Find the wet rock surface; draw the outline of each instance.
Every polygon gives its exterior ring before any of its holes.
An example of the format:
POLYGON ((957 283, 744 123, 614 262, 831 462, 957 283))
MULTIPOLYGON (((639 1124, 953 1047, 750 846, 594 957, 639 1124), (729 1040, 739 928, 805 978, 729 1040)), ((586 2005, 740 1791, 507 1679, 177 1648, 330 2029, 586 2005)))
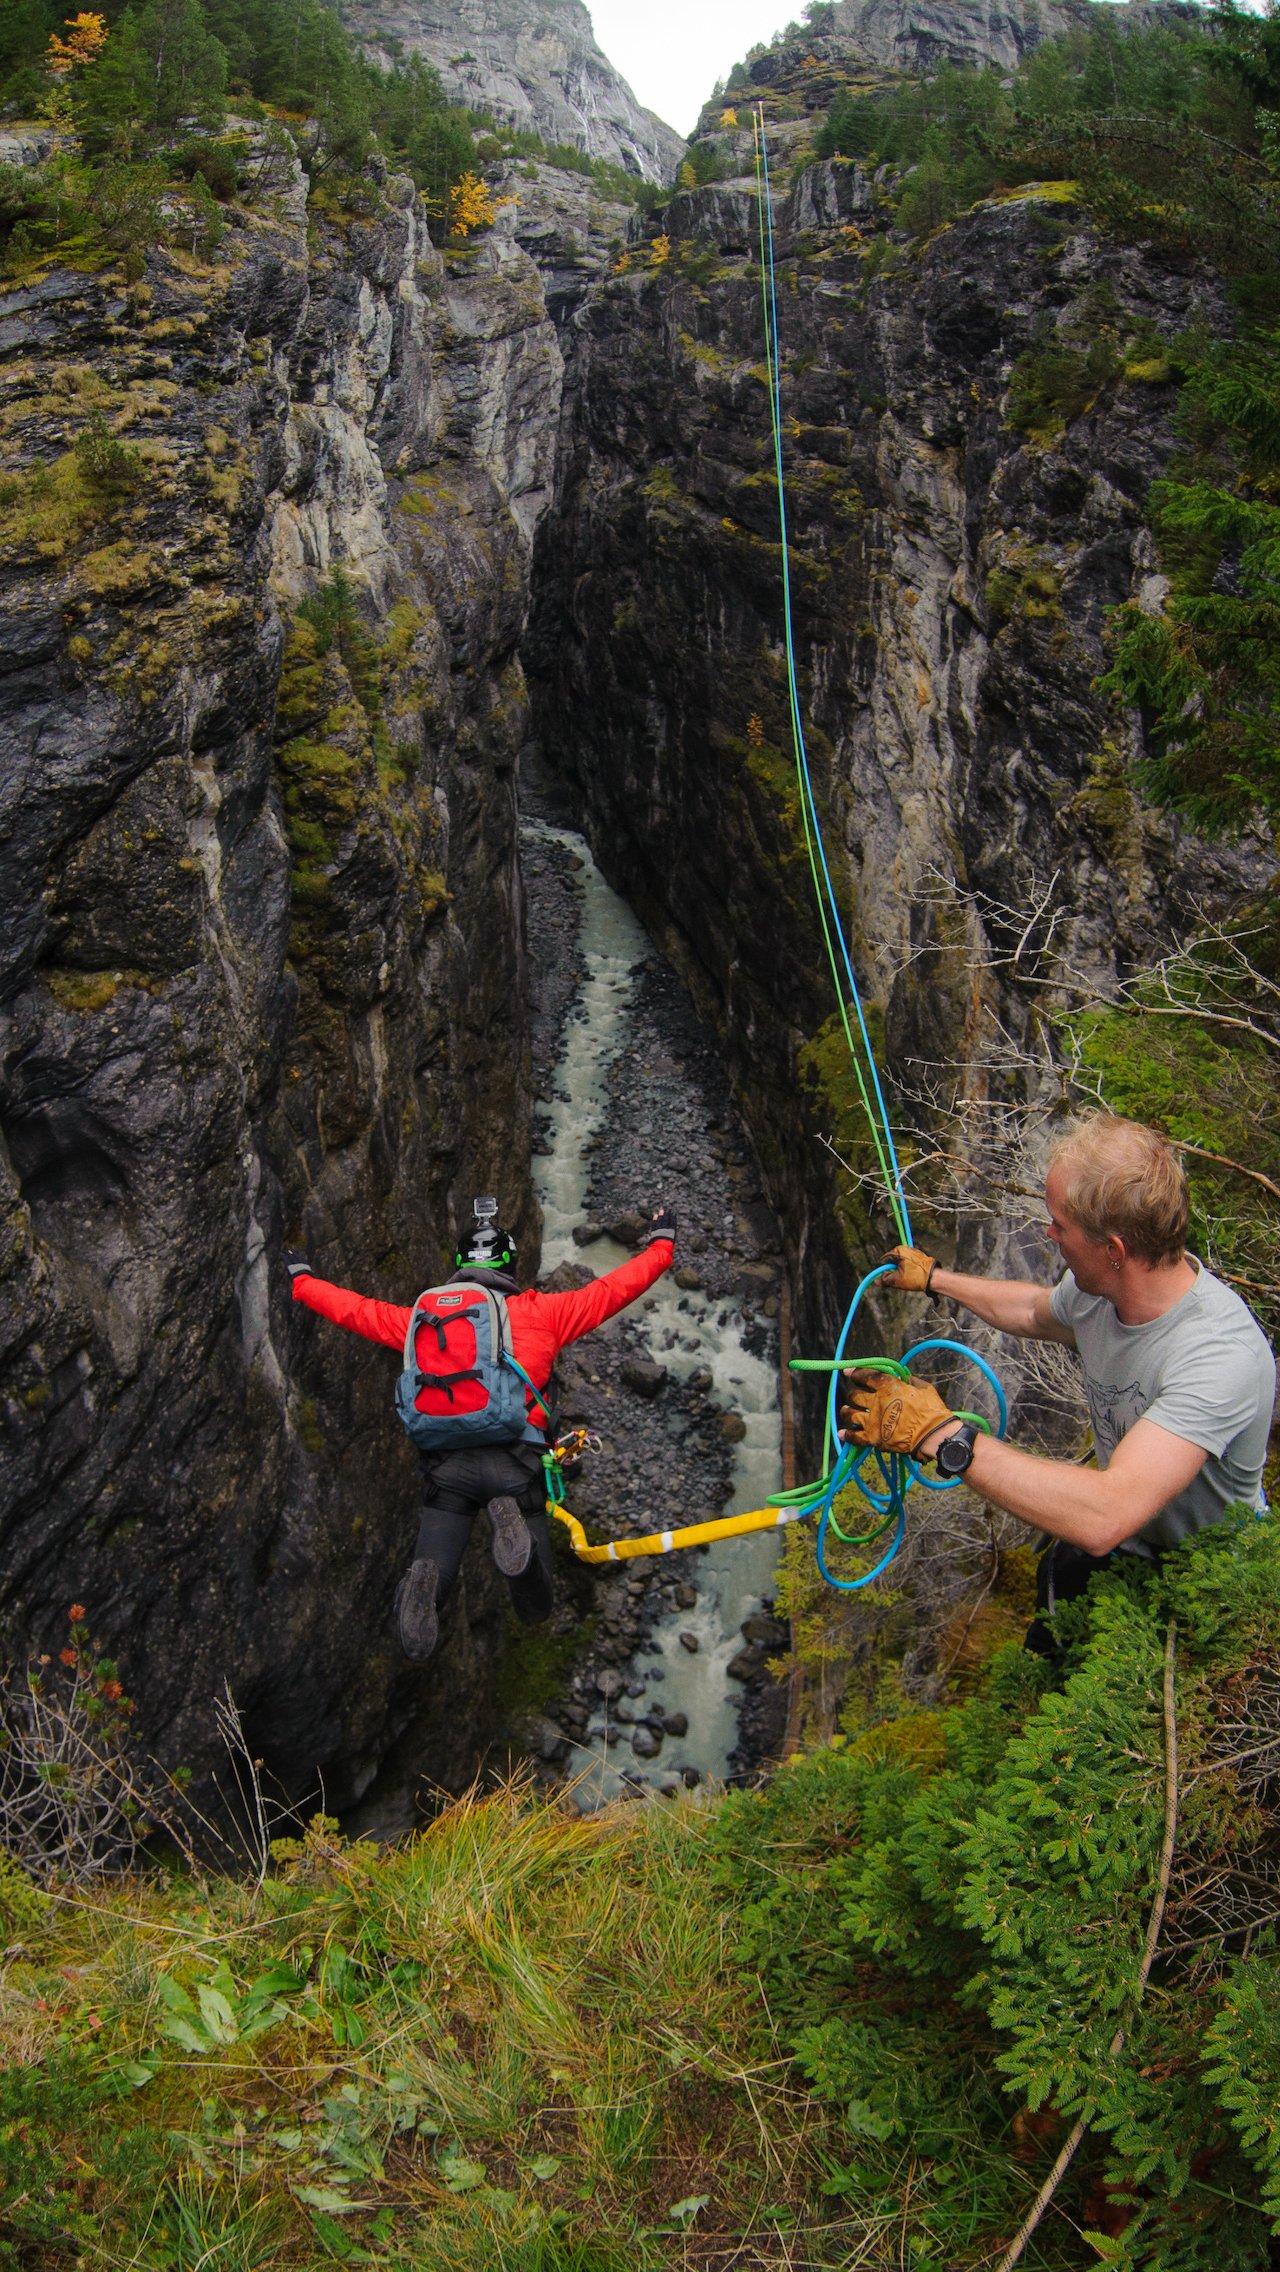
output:
POLYGON ((561 362, 534 268, 510 242, 452 267, 435 249, 411 182, 386 176, 342 226, 308 209, 300 167, 260 148, 270 179, 228 218, 216 264, 151 250, 144 278, 56 269, 0 296, 0 397, 9 443, 0 520, 4 934, 0 952, 0 1633, 15 1658, 58 1641, 71 1600, 84 1602, 137 1702, 146 1743, 193 1770, 205 1804, 223 1755, 213 1708, 229 1682, 270 1786, 302 1804, 351 1805, 410 1730, 421 1770, 437 1784, 465 1786, 485 1748, 502 1639, 501 1590, 477 1561, 426 1673, 402 1660, 391 1628, 391 1593, 415 1534, 420 1478, 392 1411, 395 1356, 341 1334, 291 1303, 283 1250, 300 1246, 326 1277, 404 1302, 443 1270, 454 1212, 517 1158, 507 1202, 529 1222, 513 775, 526 707, 516 650, 527 607, 530 533, 548 490, 561 362), (140 479, 103 495, 77 468, 92 412, 139 453, 140 479), (341 567, 348 595, 346 627, 324 645, 298 608, 341 567))
MULTIPOLYGON (((1175 392, 1117 376, 1057 440, 1016 430, 1007 416, 1014 363, 1038 342, 1105 319, 1121 342, 1146 324, 1168 339, 1194 321, 1225 322, 1216 281, 1190 261, 1101 237, 1061 184, 982 204, 906 254, 901 275, 867 283, 859 244, 885 223, 857 166, 809 169, 777 202, 777 261, 794 627, 810 764, 859 975, 904 1085, 982 1098, 990 1032, 1035 1042, 1036 992, 975 977, 1005 935, 988 903, 1028 910, 1048 887, 1070 963, 1106 990, 1160 952, 1177 929, 1262 882, 1274 863, 1266 847, 1208 845, 1138 798, 1127 768, 1140 727, 1099 695, 1108 610, 1140 590, 1152 564, 1144 501, 1173 448, 1175 392)), ((718 1035, 787 1243, 799 1348, 828 1348, 856 1277, 882 1246, 859 1199, 836 1230, 842 1176, 829 1141, 842 1112, 855 1117, 803 838, 787 707, 776 489, 748 190, 731 183, 680 192, 643 225, 667 256, 638 241, 629 269, 595 288, 571 325, 557 500, 541 532, 528 660, 549 756, 568 778, 604 870, 684 976, 718 1035)), ((765 56, 780 101, 804 99, 804 57, 765 56)), ((969 1219, 965 1266, 999 1266, 986 1220, 969 1219)), ((984 5, 963 12, 978 33, 1001 13, 984 5)))
MULTIPOLYGON (((655 953, 635 971, 625 1047, 609 1074, 607 1109, 590 1154, 587 1224, 637 1239, 661 1199, 679 1212, 678 1258, 696 1250, 700 1288, 742 1313, 737 1329, 749 1349, 776 1366, 779 1263, 776 1230, 764 1206, 753 1155, 734 1114, 716 1047, 682 984, 655 953)), ((678 1376, 681 1309, 698 1297, 678 1290, 674 1319, 653 1349, 632 1311, 565 1350, 556 1369, 557 1415, 562 1428, 581 1424, 600 1434, 602 1449, 566 1474, 566 1501, 594 1541, 633 1536, 713 1518, 723 1511, 732 1486, 733 1450, 707 1368, 678 1376)), ((665 1669, 654 1661, 653 1628, 698 1604, 700 1549, 588 1569, 557 1538, 558 1599, 553 1632, 594 1627, 561 1696, 537 1701, 576 1747, 590 1737, 637 1791, 697 1773, 698 1726, 659 1699, 665 1669), (681 1758, 667 1773, 666 1760, 676 1745, 681 1758)), ((525 836, 523 853, 536 1093, 548 1096, 582 974, 578 929, 581 864, 562 844, 525 836)), ((780 1740, 783 1708, 760 1660, 750 1675, 751 1726, 729 1764, 736 1773, 749 1772, 780 1740)), ((583 1768, 581 1751, 551 1761, 529 1721, 523 1730, 542 1780, 570 1779, 583 1768)), ((577 1263, 564 1263, 544 1284, 585 1283, 592 1273, 590 1243, 577 1263)))

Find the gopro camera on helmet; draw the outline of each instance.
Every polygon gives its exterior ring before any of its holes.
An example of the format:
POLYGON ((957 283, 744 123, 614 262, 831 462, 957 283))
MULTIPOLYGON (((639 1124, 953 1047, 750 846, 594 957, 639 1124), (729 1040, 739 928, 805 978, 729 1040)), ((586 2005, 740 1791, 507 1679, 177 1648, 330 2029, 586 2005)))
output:
POLYGON ((497 1224, 498 1201, 496 1197, 485 1195, 473 1199, 474 1222, 470 1231, 460 1240, 455 1259, 457 1268, 491 1268, 499 1270, 509 1267, 515 1260, 516 1249, 515 1240, 497 1224))

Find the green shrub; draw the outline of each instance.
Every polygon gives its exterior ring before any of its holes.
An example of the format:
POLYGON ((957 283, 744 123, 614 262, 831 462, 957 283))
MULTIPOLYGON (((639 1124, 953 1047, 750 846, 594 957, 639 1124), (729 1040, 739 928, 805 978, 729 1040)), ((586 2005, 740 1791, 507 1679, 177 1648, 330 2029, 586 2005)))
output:
POLYGON ((144 469, 140 451, 112 437, 102 411, 94 410, 75 441, 76 458, 86 481, 99 491, 111 496, 121 496, 136 488, 142 480, 144 469))
POLYGON ((1010 427, 1047 440, 1055 437, 1092 405, 1099 393, 1115 378, 1121 367, 1120 345, 1114 329, 1106 325, 1084 339, 1055 329, 1050 318, 1041 320, 1034 343, 1016 359, 1010 382, 1007 417, 1010 427))
POLYGON ((954 2268, 988 2262, 1013 2231, 1070 2121, 1087 2118, 1086 2139, 1029 2263, 1079 2265, 1077 2229, 1107 2216, 1122 2239, 1105 2261, 1150 2272, 1259 2271, 1269 2262, 1269 2219, 1280 2199, 1280 2141, 1273 2090, 1280 2054, 1274 1879, 1280 1864, 1280 1793, 1255 1764, 1280 1748, 1280 1546, 1272 1525, 1249 1518, 1208 1534, 1152 1569, 1104 1576, 1059 1619, 1068 1651, 1056 1676, 1016 1647, 1000 1653, 975 1701, 934 1717, 941 1760, 915 1730, 904 1744, 891 1726, 791 1766, 765 1794, 730 1797, 715 1824, 722 1897, 739 1911, 743 1970, 758 1979, 807 2083, 831 2110, 840 2158, 828 2188, 865 2215, 896 2198, 904 2261, 954 2268), (1172 1877, 1151 1987, 1139 1995, 1139 1964, 1155 1900, 1166 1783, 1161 1664, 1171 1622, 1175 1631, 1180 1794, 1172 1877), (907 2163, 917 2180, 903 2203, 907 2163))

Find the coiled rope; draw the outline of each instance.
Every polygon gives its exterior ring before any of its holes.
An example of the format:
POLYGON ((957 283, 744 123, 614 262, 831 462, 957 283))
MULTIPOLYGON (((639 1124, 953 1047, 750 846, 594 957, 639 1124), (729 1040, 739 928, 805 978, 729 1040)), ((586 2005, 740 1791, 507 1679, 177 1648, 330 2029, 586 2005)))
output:
MULTIPOLYGON (((956 1489, 961 1478, 932 1478, 910 1457, 842 1443, 837 1425, 840 1372, 863 1368, 908 1379, 914 1361, 941 1351, 976 1368, 994 1395, 999 1437, 1007 1432, 1007 1403, 1000 1381, 986 1360, 956 1340, 931 1336, 911 1346, 900 1359, 848 1357, 845 1353, 859 1310, 871 1287, 895 1268, 883 1263, 864 1276, 852 1298, 832 1359, 791 1359, 790 1370, 828 1373, 824 1474, 818 1480, 771 1496, 761 1508, 711 1521, 593 1546, 580 1523, 563 1505, 563 1466, 594 1445, 583 1430, 554 1447, 545 1460, 548 1511, 567 1526, 575 1555, 587 1563, 601 1563, 664 1553, 817 1517, 815 1552, 824 1581, 842 1593, 860 1590, 882 1574, 897 1554, 905 1534, 907 1494, 914 1484, 935 1492, 956 1489), (853 1549, 874 1546, 889 1533, 888 1543, 871 1568, 849 1579, 837 1576, 826 1561, 830 1536, 853 1549), (873 1517, 870 1529, 845 1530, 835 1509, 845 1491, 857 1493, 873 1517)), ((901 1242, 914 1244, 901 1170, 860 990, 831 875, 806 747, 796 665, 783 450, 780 358, 772 199, 762 108, 753 109, 766 363, 779 517, 782 597, 790 724, 808 860, 841 1022, 886 1195, 901 1242)), ((991 1422, 978 1412, 957 1413, 990 1434, 991 1422)))

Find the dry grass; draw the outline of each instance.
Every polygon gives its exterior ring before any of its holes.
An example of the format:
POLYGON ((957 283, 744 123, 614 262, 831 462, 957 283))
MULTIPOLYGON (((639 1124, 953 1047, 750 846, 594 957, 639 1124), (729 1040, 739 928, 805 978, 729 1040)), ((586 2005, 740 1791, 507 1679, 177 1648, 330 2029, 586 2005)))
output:
POLYGON ((160 2265, 239 2268, 382 2260, 408 2271, 602 2272, 668 2264, 715 2272, 745 2264, 794 2267, 862 2263, 866 2231, 829 2225, 821 2200, 820 2127, 771 2033, 761 1994, 732 1959, 732 1922, 710 1893, 705 1816, 696 1802, 580 1815, 548 1807, 517 1787, 462 1800, 415 1839, 392 1851, 345 1844, 320 1822, 263 1884, 140 1878, 61 1894, 0 1970, 0 2059, 31 2068, 73 2041, 121 2092, 109 2119, 166 2140, 163 2174, 115 2188, 83 2127, 74 2147, 82 2170, 97 2171, 92 2231, 79 2252, 87 2271, 160 2265))

